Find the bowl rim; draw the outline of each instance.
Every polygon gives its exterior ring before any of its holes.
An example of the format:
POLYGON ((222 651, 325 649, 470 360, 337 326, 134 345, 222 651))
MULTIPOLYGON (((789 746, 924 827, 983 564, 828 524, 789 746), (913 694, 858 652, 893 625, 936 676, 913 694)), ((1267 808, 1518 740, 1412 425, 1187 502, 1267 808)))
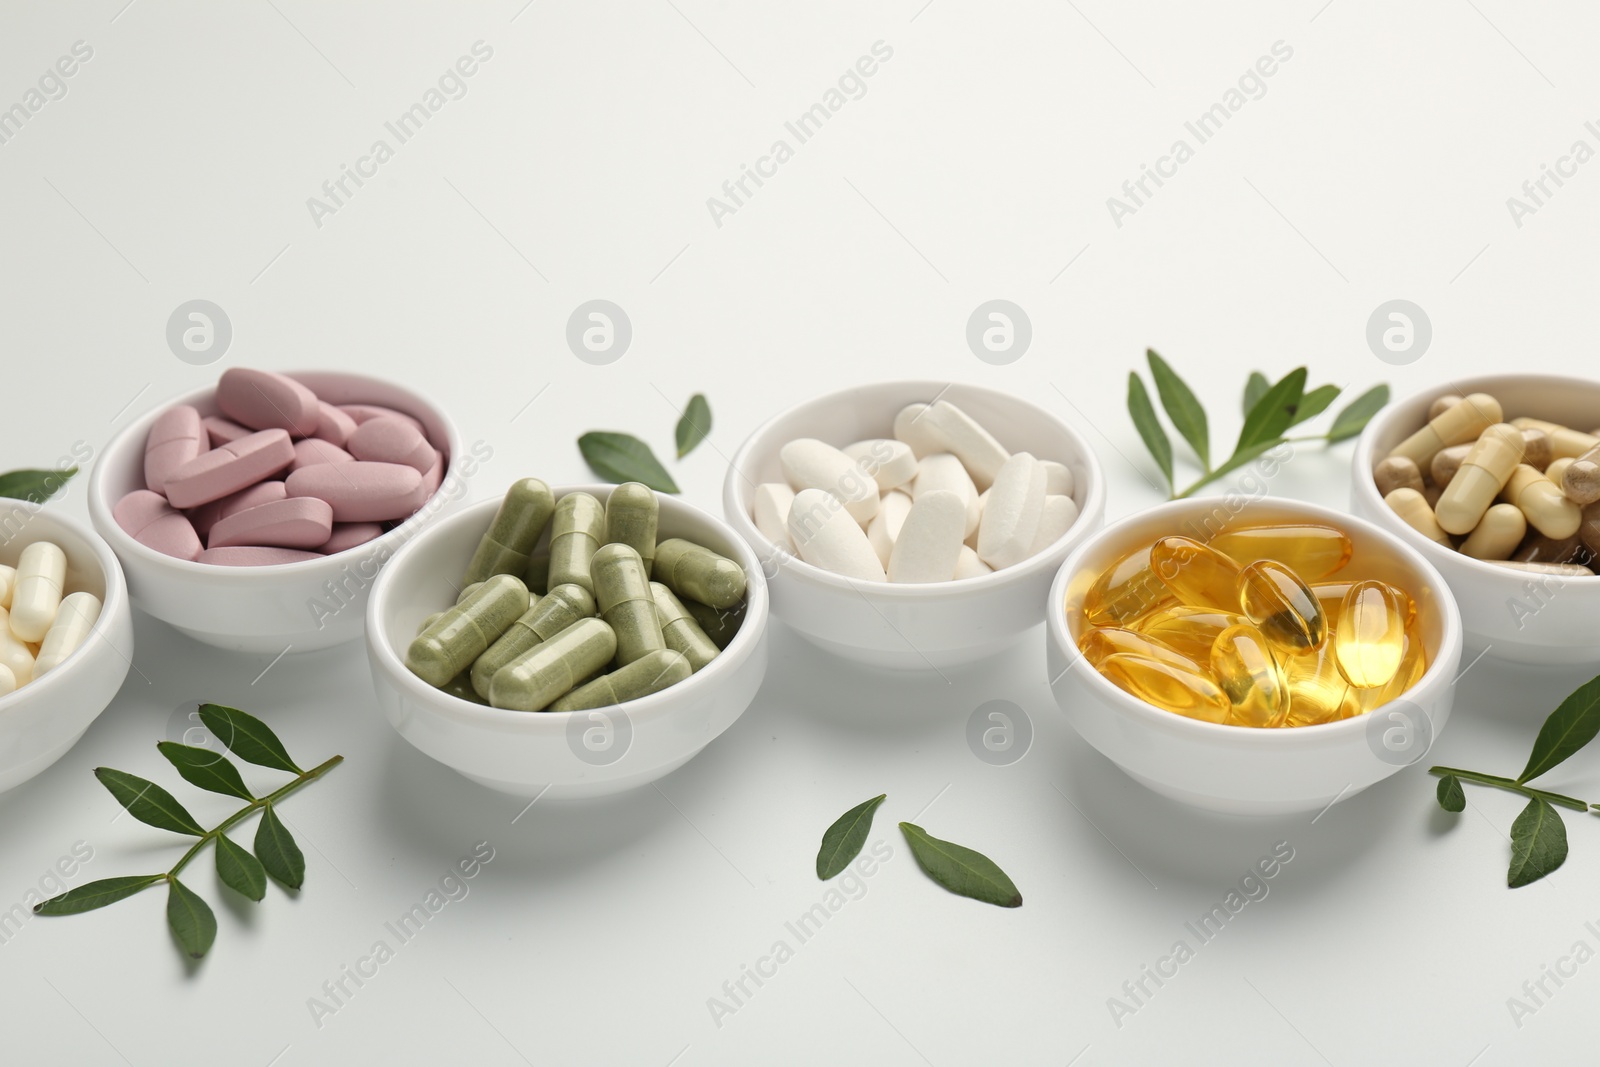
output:
MULTIPOLYGON (((412 674, 387 638, 382 620, 392 586, 408 558, 456 527, 489 520, 504 498, 503 492, 468 505, 428 527, 396 552, 374 581, 367 604, 365 633, 371 658, 394 683, 434 713, 470 726, 541 731, 559 725, 563 730, 572 716, 621 710, 631 723, 671 714, 674 704, 691 695, 694 687, 712 685, 745 661, 765 634, 769 605, 767 583, 753 551, 726 522, 706 509, 670 494, 656 493, 665 506, 686 509, 720 529, 730 544, 736 547, 747 578, 746 615, 732 641, 711 663, 686 679, 658 692, 618 704, 583 710, 525 712, 482 705, 445 693, 412 674)), ((586 492, 602 500, 616 486, 608 483, 574 483, 550 486, 557 500, 574 492, 586 492)))
MULTIPOLYGON (((1331 525, 1352 526, 1376 537, 1431 582, 1442 609, 1441 653, 1433 658, 1423 676, 1399 698, 1358 716, 1336 722, 1277 729, 1251 728, 1204 721, 1167 711, 1122 690, 1091 667, 1086 671, 1103 702, 1151 727, 1198 740, 1215 742, 1229 739, 1245 747, 1278 749, 1334 744, 1368 728, 1374 714, 1400 700, 1411 700, 1421 690, 1453 685, 1455 680, 1444 678, 1445 667, 1453 672, 1463 640, 1463 622, 1452 591, 1440 572, 1414 548, 1371 521, 1310 502, 1282 496, 1269 496, 1248 502, 1244 509, 1266 501, 1331 525)), ((1216 498, 1202 496, 1163 503, 1117 520, 1091 535, 1064 561, 1051 586, 1046 612, 1047 632, 1054 647, 1070 661, 1066 669, 1048 682, 1053 690, 1060 678, 1087 661, 1069 636, 1064 602, 1067 586, 1081 564, 1082 557, 1105 542, 1127 536, 1128 529, 1165 513, 1179 514, 1193 508, 1205 507, 1216 498)))
MULTIPOLYGON (((286 576, 300 576, 334 560, 353 558, 352 554, 394 544, 394 540, 414 538, 418 527, 429 522, 428 508, 445 490, 444 481, 413 515, 378 537, 345 551, 312 559, 253 567, 225 567, 186 560, 159 552, 140 543, 122 529, 112 515, 115 502, 108 500, 104 472, 106 458, 148 432, 156 418, 173 407, 205 399, 216 392, 215 381, 156 404, 114 435, 101 450, 91 470, 87 495, 91 521, 116 554, 128 553, 144 564, 176 568, 179 574, 216 576, 224 570, 231 581, 264 582, 286 576)), ((445 430, 450 456, 445 465, 445 479, 449 477, 451 464, 460 457, 463 445, 459 430, 447 411, 410 387, 393 380, 362 373, 325 369, 296 369, 271 372, 298 380, 302 376, 333 376, 377 384, 403 392, 436 416, 445 430)))
MULTIPOLYGON (((1493 562, 1478 559, 1438 544, 1418 532, 1394 515, 1378 492, 1372 474, 1376 458, 1375 440, 1397 420, 1402 406, 1427 398, 1431 401, 1453 388, 1463 396, 1473 392, 1493 393, 1495 385, 1511 382, 1525 382, 1555 390, 1579 386, 1600 392, 1600 380, 1557 374, 1532 372, 1523 374, 1482 375, 1469 378, 1451 379, 1411 393, 1399 402, 1389 404, 1370 421, 1359 436, 1352 454, 1352 491, 1387 524, 1392 523, 1395 532, 1423 554, 1429 561, 1443 567, 1458 566, 1477 580, 1502 583, 1506 595, 1515 595, 1529 579, 1531 573, 1497 566, 1493 562)), ((1585 583, 1579 587, 1600 590, 1600 574, 1563 576, 1562 581, 1585 583)))
MULTIPOLYGON (((125 576, 115 552, 109 544, 90 524, 47 506, 24 500, 13 500, 6 502, 31 512, 30 523, 41 515, 73 532, 89 545, 102 572, 102 582, 105 592, 100 613, 91 631, 132 669, 131 651, 125 652, 112 644, 106 630, 112 620, 129 614, 131 610, 125 576)), ((54 670, 0 697, 0 717, 8 711, 8 705, 35 698, 48 698, 56 688, 68 683, 55 681, 73 673, 74 665, 82 663, 82 656, 90 646, 87 639, 54 670)), ((35 540, 50 540, 48 534, 35 540)))
POLYGON ((763 421, 745 438, 732 458, 725 478, 723 496, 724 518, 757 554, 758 560, 779 559, 784 567, 814 583, 843 592, 878 595, 890 600, 916 600, 951 594, 977 593, 1022 582, 1052 565, 1051 554, 1072 537, 1082 536, 1091 524, 1083 523, 1086 516, 1104 514, 1106 479, 1097 454, 1081 432, 1054 413, 1012 393, 965 382, 918 379, 889 379, 869 382, 809 398, 780 411, 763 421), (761 533, 750 516, 749 486, 758 485, 743 473, 759 440, 771 432, 776 423, 807 407, 849 398, 863 389, 897 389, 937 398, 952 388, 981 393, 997 401, 1033 410, 1064 434, 1078 452, 1087 473, 1079 515, 1060 537, 1018 564, 975 577, 928 583, 895 583, 857 580, 812 565, 793 552, 775 545, 761 533))

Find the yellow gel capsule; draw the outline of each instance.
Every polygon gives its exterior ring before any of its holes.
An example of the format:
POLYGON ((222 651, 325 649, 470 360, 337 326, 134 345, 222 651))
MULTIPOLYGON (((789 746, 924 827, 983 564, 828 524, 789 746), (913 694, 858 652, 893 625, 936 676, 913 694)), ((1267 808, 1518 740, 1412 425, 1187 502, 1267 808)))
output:
POLYGON ((1156 610, 1176 603, 1176 599, 1149 567, 1150 548, 1146 547, 1130 553, 1102 572, 1085 595, 1083 609, 1086 621, 1092 626, 1127 626, 1156 610))
POLYGON ((1339 570, 1347 564, 1353 552, 1351 540, 1342 530, 1323 524, 1308 523, 1250 527, 1220 533, 1212 539, 1211 546, 1243 566, 1265 559, 1275 560, 1289 567, 1308 582, 1315 582, 1339 570))
POLYGON ((1385 583, 1373 580, 1355 582, 1348 591, 1340 609, 1334 631, 1335 658, 1341 674, 1351 685, 1361 689, 1374 688, 1388 683, 1399 669, 1404 648, 1405 608, 1395 590, 1385 583))
POLYGON ((1150 567, 1160 581, 1185 605, 1230 609, 1236 600, 1240 568, 1231 558, 1191 538, 1180 536, 1167 536, 1157 540, 1150 549, 1150 567))
POLYGON ((1475 393, 1465 397, 1461 402, 1446 409, 1393 449, 1388 455, 1408 457, 1421 468, 1428 469, 1435 454, 1442 448, 1473 441, 1491 425, 1501 422, 1503 414, 1500 403, 1489 394, 1475 393))
POLYGON ((1582 521, 1582 509, 1574 502, 1566 498, 1561 489, 1533 467, 1523 464, 1515 468, 1504 488, 1503 498, 1522 510, 1529 524, 1546 536, 1559 540, 1577 533, 1582 521))
POLYGON ((1136 654, 1195 671, 1202 669, 1198 661, 1177 651, 1159 640, 1132 630, 1112 627, 1090 630, 1080 639, 1079 648, 1090 664, 1096 667, 1108 657, 1117 654, 1136 654))
POLYGON ((1283 564, 1269 559, 1250 564, 1242 570, 1238 590, 1238 601, 1245 616, 1256 625, 1273 645, 1291 655, 1319 648, 1325 641, 1327 628, 1326 617, 1317 598, 1297 575, 1283 564))
POLYGON ((1360 714, 1362 710, 1358 697, 1359 691, 1350 686, 1339 670, 1332 642, 1326 642, 1322 647, 1302 655, 1284 657, 1282 661, 1290 696, 1289 710, 1283 725, 1291 727, 1321 724, 1360 714))
MULTIPOLYGON (((1317 583, 1310 586, 1311 590, 1322 606, 1329 630, 1329 636, 1333 637, 1337 632, 1337 622, 1343 602, 1350 589, 1357 583, 1349 581, 1343 582, 1317 583)), ((1415 602, 1405 590, 1390 586, 1401 604, 1404 617, 1404 626, 1412 626, 1417 614, 1415 602)))
POLYGON ((1415 626, 1407 626, 1403 632, 1402 641, 1403 645, 1396 674, 1384 685, 1368 689, 1352 689, 1362 712, 1366 712, 1398 698, 1413 686, 1424 674, 1428 665, 1423 644, 1415 626))
POLYGON ((1225 722, 1231 710, 1231 704, 1222 689, 1206 674, 1135 654, 1122 653, 1109 656, 1098 666, 1102 674, 1123 690, 1165 710, 1193 718, 1216 723, 1225 722))
POLYGON ((1184 606, 1179 605, 1163 609, 1148 616, 1137 624, 1137 632, 1162 643, 1197 663, 1208 663, 1211 649, 1220 633, 1230 626, 1248 622, 1243 616, 1234 612, 1184 606))
POLYGON ((1473 530, 1524 457, 1524 442, 1520 430, 1508 424, 1501 423, 1488 427, 1472 446, 1445 487, 1434 510, 1438 523, 1448 534, 1464 535, 1473 530))
POLYGON ((1282 726, 1289 710, 1290 695, 1283 671, 1264 636, 1253 625, 1229 626, 1218 637, 1211 652, 1210 663, 1213 674, 1232 706, 1229 723, 1256 728, 1282 726))

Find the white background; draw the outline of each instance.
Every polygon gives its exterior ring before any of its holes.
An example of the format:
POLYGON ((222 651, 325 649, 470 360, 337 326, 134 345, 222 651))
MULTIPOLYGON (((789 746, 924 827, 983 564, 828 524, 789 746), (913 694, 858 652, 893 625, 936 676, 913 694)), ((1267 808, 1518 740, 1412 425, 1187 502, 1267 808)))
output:
MULTIPOLYGON (((1086 430, 1108 474, 1110 519, 1160 498, 1122 407, 1126 375, 1153 345, 1193 380, 1212 412, 1218 451, 1232 439, 1244 374, 1310 364, 1313 381, 1410 392, 1509 365, 1592 373, 1596 162, 1516 227, 1505 201, 1579 139, 1600 95, 1591 7, 1461 0, 1184 4, 898 2, 761 5, 704 0, 426 5, 104 2, 9 6, 0 35, 0 107, 14 103, 79 39, 94 55, 0 152, 2 467, 51 465, 81 440, 96 450, 132 416, 235 365, 365 370, 425 388, 495 457, 471 486, 479 499, 530 473, 558 483, 586 478, 573 439, 587 428, 631 429, 668 454, 677 404, 704 390, 717 417, 712 441, 673 469, 690 500, 716 512, 727 457, 758 423, 798 399, 855 382, 913 376, 977 382, 1028 395, 1086 430), (1104 203, 1281 39, 1294 56, 1144 207, 1115 226, 1104 203), (715 225, 705 203, 881 39, 894 57, 734 215, 715 225), (494 55, 379 173, 318 227, 306 204, 480 39, 494 55), (1415 300, 1433 320, 1433 346, 1412 366, 1386 367, 1365 345, 1367 316, 1393 298, 1415 300), (991 368, 966 348, 967 315, 995 296, 1027 309, 1035 341, 1018 363, 991 368), (593 297, 620 303, 635 327, 625 358, 597 369, 566 350, 567 315, 593 297), (186 366, 166 346, 167 316, 195 297, 225 308, 235 337, 221 364, 186 366)), ((154 749, 175 711, 203 699, 237 704, 271 719, 303 762, 342 752, 348 763, 285 805, 310 861, 304 893, 220 905, 217 946, 198 968, 179 959, 156 892, 84 917, 33 921, 0 948, 5 1061, 92 1064, 420 1062, 646 1064, 1527 1063, 1588 1057, 1600 968, 1591 961, 1519 1029, 1505 1002, 1599 924, 1600 827, 1569 817, 1573 854, 1563 871, 1523 891, 1503 887, 1516 798, 1475 789, 1462 817, 1442 816, 1418 767, 1310 819, 1257 822, 1211 818, 1158 798, 1130 781, 1066 728, 1045 689, 1041 633, 981 672, 885 681, 826 660, 775 627, 768 681, 750 712, 694 762, 658 785, 606 803, 534 806, 482 790, 411 750, 378 718, 360 645, 280 662, 216 653, 141 617, 134 671, 114 704, 60 764, 0 800, 0 906, 20 900, 77 840, 95 851, 76 881, 166 867, 180 845, 124 817, 89 773, 103 763, 171 781, 154 749), (853 900, 719 1028, 706 1004, 824 894, 811 869, 819 833, 845 807, 888 791, 874 834, 895 852, 853 900), (481 839, 496 855, 471 886, 319 1029, 306 1003, 481 839), (1106 1004, 1280 840, 1295 856, 1256 902, 1119 1029, 1106 1004), (923 808, 921 824, 999 860, 1027 896, 1015 912, 945 895, 917 870, 893 826, 923 808), (1026 708, 1037 737, 1025 759, 997 769, 968 752, 965 719, 990 698, 1026 708)), ((1469 675, 1433 760, 1514 773, 1543 715, 1586 674, 1485 664, 1469 675)), ((1302 448, 1272 491, 1339 505, 1347 497, 1348 446, 1302 448)), ((1600 777, 1587 753, 1553 775, 1551 787, 1594 797, 1600 777)), ((56 506, 85 515, 82 478, 56 506)), ((228 805, 181 788, 203 818, 228 805)), ((207 863, 195 887, 221 899, 207 863)))

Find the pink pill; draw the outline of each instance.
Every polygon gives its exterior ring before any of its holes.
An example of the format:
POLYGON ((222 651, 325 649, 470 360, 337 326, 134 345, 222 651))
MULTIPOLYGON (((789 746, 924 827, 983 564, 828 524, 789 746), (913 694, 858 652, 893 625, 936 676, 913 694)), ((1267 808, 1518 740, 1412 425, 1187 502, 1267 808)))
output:
POLYGON ((334 522, 375 522, 405 517, 414 510, 413 499, 424 477, 413 467, 397 464, 357 461, 345 464, 321 464, 303 468, 290 474, 286 482, 290 497, 313 496, 325 500, 332 506, 334 522))
POLYGON ((317 433, 321 420, 319 400, 311 390, 297 381, 276 373, 248 368, 230 368, 221 375, 216 390, 216 402, 223 415, 253 430, 283 429, 298 437, 307 437, 317 433))
POLYGON ((367 404, 340 404, 340 410, 351 417, 359 425, 378 417, 396 417, 411 422, 421 432, 425 433, 421 423, 414 417, 406 413, 384 406, 367 404))
POLYGON ((275 501, 244 510, 220 519, 212 529, 208 541, 208 548, 258 546, 303 549, 314 549, 326 542, 332 531, 332 509, 326 502, 314 497, 295 497, 275 501))
POLYGON ((355 458, 341 447, 321 438, 307 438, 294 443, 295 458, 291 466, 291 471, 318 464, 354 462, 355 458))
POLYGON ((329 539, 318 549, 326 556, 351 549, 367 543, 382 535, 385 531, 381 524, 374 522, 334 523, 329 539))
POLYGON ((171 507, 164 497, 150 490, 135 490, 120 499, 113 509, 113 517, 120 527, 139 543, 164 554, 193 561, 201 554, 202 548, 199 537, 186 517, 171 507))
POLYGON ((423 477, 412 500, 408 515, 420 510, 438 490, 443 480, 445 469, 444 459, 442 453, 435 453, 435 461, 423 477))
POLYGON ((163 491, 166 481, 175 471, 210 448, 209 438, 197 409, 188 405, 177 405, 160 415, 152 425, 147 438, 144 459, 144 474, 147 488, 159 493, 163 491))
POLYGON ((215 448, 247 436, 253 431, 221 416, 209 416, 201 420, 210 438, 210 447, 215 448))
POLYGON ((353 418, 337 407, 324 401, 319 401, 320 421, 315 437, 329 442, 337 446, 344 447, 350 436, 356 429, 358 424, 353 418))
POLYGON ((221 519, 241 511, 287 498, 287 489, 282 481, 270 480, 256 484, 222 499, 205 504, 190 511, 189 516, 197 532, 203 538, 209 537, 211 530, 221 519))
POLYGON ((412 422, 391 416, 380 416, 360 424, 348 440, 347 449, 357 460, 409 465, 425 474, 433 465, 438 455, 419 428, 412 422))
POLYGON ((292 563, 323 558, 320 553, 293 549, 265 546, 232 546, 207 549, 199 555, 198 563, 232 566, 268 566, 292 563))
POLYGON ((239 491, 286 468, 296 458, 289 434, 283 429, 267 429, 202 454, 175 472, 167 481, 167 497, 175 507, 187 508, 210 502, 239 491))

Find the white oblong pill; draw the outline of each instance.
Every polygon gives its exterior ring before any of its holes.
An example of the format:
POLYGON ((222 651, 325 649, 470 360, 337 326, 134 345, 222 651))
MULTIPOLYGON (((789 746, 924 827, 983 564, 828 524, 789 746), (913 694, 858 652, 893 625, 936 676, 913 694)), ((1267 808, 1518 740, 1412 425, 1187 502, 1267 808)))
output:
POLYGON ((817 489, 829 492, 842 502, 852 517, 863 526, 876 514, 879 503, 879 492, 875 479, 841 451, 825 442, 812 438, 802 438, 784 444, 778 457, 786 479, 794 490, 817 489))
POLYGON ((90 593, 81 591, 70 594, 62 600, 54 623, 44 636, 34 667, 34 677, 38 678, 56 667, 81 646, 91 633, 102 608, 99 598, 90 593))
POLYGON ((982 510, 979 500, 979 495, 964 465, 952 453, 938 452, 923 457, 919 462, 918 473, 912 485, 912 494, 913 501, 928 491, 941 490, 950 490, 962 495, 967 504, 968 513, 966 535, 971 535, 978 527, 982 510))
POLYGON ((1045 498, 1046 473, 1030 453, 1019 452, 1006 462, 998 474, 984 509, 977 550, 979 557, 997 570, 1019 563, 1031 553, 1041 520, 1045 498))
POLYGON ((902 491, 890 491, 882 497, 878 513, 867 527, 868 538, 883 565, 887 568, 893 547, 907 515, 913 506, 912 498, 902 491))
POLYGON ((871 439, 854 443, 843 449, 844 454, 855 461, 875 479, 880 490, 887 491, 902 487, 914 478, 917 470, 917 458, 909 445, 902 441, 886 439, 871 439))
POLYGON ((1046 471, 1047 479, 1046 486, 1048 495, 1072 496, 1075 486, 1074 477, 1070 468, 1058 462, 1047 460, 1039 461, 1046 471))
POLYGON ((929 407, 926 403, 912 403, 897 413, 893 422, 893 432, 894 438, 908 445, 916 458, 920 460, 929 454, 943 451, 930 425, 923 418, 929 407))
POLYGON ((788 531, 787 519, 795 497, 794 491, 785 483, 764 483, 756 487, 753 503, 753 518, 758 531, 776 546, 790 552, 794 552, 794 545, 788 531))
POLYGON ((961 549, 965 528, 967 508, 959 494, 946 490, 932 490, 917 498, 905 519, 892 551, 887 572, 890 582, 907 583, 943 582, 953 578, 961 549))
POLYGON ((808 488, 797 493, 788 520, 789 533, 802 559, 806 562, 846 577, 881 582, 886 580, 886 574, 864 531, 836 497, 824 490, 808 488))
POLYGON ((958 556, 954 577, 957 580, 981 576, 993 573, 993 569, 981 560, 973 549, 967 545, 963 545, 958 556))
POLYGON ((954 404, 942 399, 931 404, 918 420, 919 424, 928 424, 926 431, 938 445, 938 450, 952 453, 960 459, 979 490, 989 489, 1001 468, 1010 457, 1010 453, 982 426, 954 404))
POLYGON ((1079 512, 1076 503, 1071 497, 1047 492, 1037 533, 1029 556, 1038 554, 1065 534, 1076 520, 1079 512))
POLYGON ((12 592, 15 584, 16 572, 14 568, 6 565, 0 565, 0 608, 10 609, 12 592))
POLYGON ((16 581, 10 611, 10 627, 13 634, 24 641, 39 642, 54 621, 63 594, 67 565, 65 554, 59 547, 49 541, 37 541, 24 548, 18 560, 16 581))
POLYGON ((27 644, 13 632, 10 626, 9 613, 4 609, 0 609, 0 665, 8 669, 14 677, 15 686, 20 687, 31 681, 33 675, 34 657, 27 644))

